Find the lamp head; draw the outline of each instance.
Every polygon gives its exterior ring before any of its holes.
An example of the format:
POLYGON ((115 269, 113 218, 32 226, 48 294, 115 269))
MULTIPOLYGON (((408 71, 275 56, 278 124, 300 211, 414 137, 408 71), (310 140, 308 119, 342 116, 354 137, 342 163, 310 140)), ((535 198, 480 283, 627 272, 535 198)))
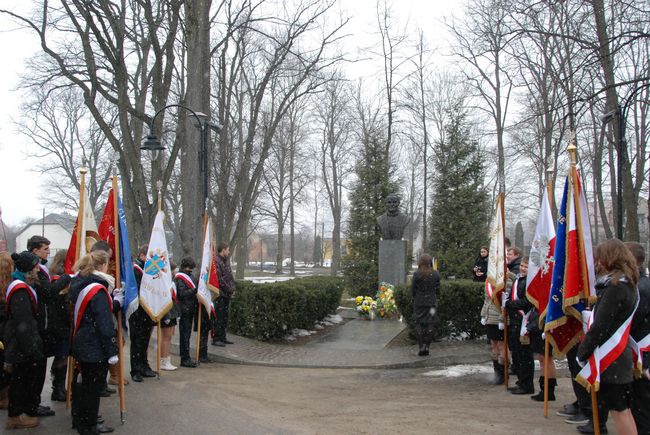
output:
POLYGON ((161 151, 165 149, 165 148, 161 143, 157 136, 153 134, 149 134, 144 142, 142 147, 140 148, 143 150, 155 152, 153 151, 161 151))

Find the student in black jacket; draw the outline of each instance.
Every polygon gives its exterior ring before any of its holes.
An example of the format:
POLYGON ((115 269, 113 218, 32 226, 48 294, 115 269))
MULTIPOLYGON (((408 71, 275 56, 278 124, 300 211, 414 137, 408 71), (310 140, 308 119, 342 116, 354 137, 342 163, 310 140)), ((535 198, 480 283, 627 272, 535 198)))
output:
MULTIPOLYGON (((140 305, 129 318, 130 351, 131 369, 131 378, 136 382, 142 382, 144 377, 155 377, 157 373, 150 368, 148 361, 148 348, 153 329, 155 324, 140 305)), ((148 248, 147 244, 139 248, 138 257, 134 262, 134 271, 139 291, 145 265, 148 248)))
POLYGON ((104 387, 109 364, 116 364, 118 360, 117 340, 113 316, 113 302, 108 290, 108 284, 97 272, 107 273, 109 257, 105 251, 96 251, 88 254, 78 261, 74 269, 79 273, 73 278, 70 288, 70 302, 75 308, 75 315, 73 319, 73 327, 71 353, 80 366, 81 384, 78 389, 78 395, 75 399, 76 405, 76 412, 75 426, 80 434, 97 434, 97 422, 100 400, 100 394, 104 387))
POLYGON ((37 319, 38 313, 38 295, 32 286, 38 281, 37 275, 39 262, 38 257, 27 250, 19 254, 15 253, 11 255, 16 269, 12 274, 13 280, 6 289, 2 289, 6 303, 7 318, 3 334, 3 341, 5 348, 5 366, 11 374, 9 393, 7 429, 22 428, 28 428, 38 426, 39 422, 36 417, 40 399, 40 374, 44 367, 45 360, 43 352, 43 342, 39 331, 37 319))
POLYGON ((174 277, 174 281, 177 291, 177 296, 180 308, 179 331, 179 343, 181 362, 181 367, 195 368, 198 364, 190 358, 189 345, 193 320, 197 307, 197 288, 195 283, 192 278, 192 273, 196 265, 192 257, 184 257, 181 261, 180 266, 180 270, 174 277))

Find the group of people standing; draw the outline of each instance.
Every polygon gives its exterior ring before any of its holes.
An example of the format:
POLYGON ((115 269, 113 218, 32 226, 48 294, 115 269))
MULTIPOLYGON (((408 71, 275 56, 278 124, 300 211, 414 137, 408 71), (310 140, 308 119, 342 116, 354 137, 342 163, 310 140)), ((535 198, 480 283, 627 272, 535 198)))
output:
MULTIPOLYGON (((584 312, 585 336, 569 350, 566 355, 576 400, 560 408, 556 414, 567 418, 565 422, 577 425, 578 432, 585 434, 595 433, 590 393, 575 379, 598 347, 603 345, 631 318, 629 337, 639 343, 650 336, 650 279, 646 274, 644 249, 640 243, 610 239, 595 247, 594 262, 597 278, 595 284, 597 300, 589 311, 584 312)), ((516 375, 516 385, 508 390, 513 394, 518 395, 530 394, 534 401, 544 401, 544 385, 548 386, 548 401, 554 401, 557 382, 555 363, 552 357, 545 359, 545 341, 537 310, 527 298, 526 283, 528 260, 517 247, 511 246, 506 241, 508 270, 501 311, 487 294, 481 311, 481 323, 486 326, 487 337, 491 346, 494 371, 493 385, 504 385, 506 359, 511 357, 510 374, 516 375), (539 393, 534 395, 534 359, 539 360, 541 373, 548 373, 549 380, 539 376, 539 393), (504 337, 504 312, 508 322, 508 336, 504 337), (504 342, 507 338, 511 353, 506 355, 504 342)), ((636 374, 633 343, 625 337, 620 354, 601 374, 597 405, 601 435, 607 433, 606 422, 610 414, 619 434, 650 434, 650 352, 642 352, 642 372, 636 374)), ((482 246, 473 270, 473 280, 484 282, 487 276, 488 248, 482 246)))
MULTIPOLYGON (((39 417, 54 416, 55 410, 40 404, 46 377, 47 358, 51 357, 52 401, 67 401, 66 374, 71 372, 72 426, 81 434, 94 434, 112 432, 99 413, 100 398, 117 392, 108 385, 119 385, 118 346, 124 346, 117 339, 117 314, 124 305, 123 291, 108 272, 112 253, 109 245, 102 241, 95 243, 88 254, 79 259, 74 266, 74 275, 64 274, 65 251, 59 251, 48 265, 50 241, 43 236, 33 236, 28 240, 27 250, 17 253, 0 252, 0 408, 8 411, 6 429, 29 428, 39 426, 39 417), (68 356, 73 357, 74 367, 68 367, 68 356)), ((189 355, 189 340, 198 309, 196 280, 191 276, 196 265, 191 256, 181 259, 179 272, 174 274, 173 306, 161 322, 161 370, 176 370, 169 356, 175 325, 179 324, 181 367, 195 367, 199 365, 189 355)), ((235 295, 235 284, 230 266, 228 244, 219 244, 216 262, 221 295, 215 300, 213 313, 203 312, 202 335, 199 354, 201 364, 213 362, 207 351, 208 336, 212 335, 212 344, 218 346, 232 344, 226 336, 230 299, 235 295)), ((129 318, 131 378, 136 383, 157 375, 148 362, 147 351, 154 324, 142 308, 138 308, 129 318)), ((134 262, 135 277, 139 288, 148 250, 143 246, 134 262)))

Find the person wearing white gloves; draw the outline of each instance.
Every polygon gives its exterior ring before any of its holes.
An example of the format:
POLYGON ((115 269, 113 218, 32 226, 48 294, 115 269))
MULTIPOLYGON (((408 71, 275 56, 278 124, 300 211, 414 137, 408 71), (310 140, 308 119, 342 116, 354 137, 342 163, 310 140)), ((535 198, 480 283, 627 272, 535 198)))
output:
POLYGON ((98 434, 97 422, 100 400, 100 394, 103 389, 109 365, 118 363, 118 352, 115 325, 113 315, 113 300, 108 290, 110 286, 105 277, 108 268, 109 254, 103 251, 94 251, 81 258, 75 266, 76 275, 71 282, 70 291, 70 301, 74 309, 71 354, 80 365, 81 384, 74 387, 73 426, 77 428, 79 434, 98 434))

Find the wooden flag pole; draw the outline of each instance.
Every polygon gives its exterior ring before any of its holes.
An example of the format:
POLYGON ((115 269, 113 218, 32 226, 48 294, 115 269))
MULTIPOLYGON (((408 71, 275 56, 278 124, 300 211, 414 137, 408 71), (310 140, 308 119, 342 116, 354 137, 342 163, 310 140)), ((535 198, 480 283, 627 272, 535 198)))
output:
MULTIPOLYGON (((507 335, 508 331, 507 310, 504 308, 502 312, 504 324, 504 385, 507 391, 509 380, 509 374, 508 339, 507 335)), ((502 232, 504 237, 503 244, 505 249, 505 209, 504 205, 505 199, 505 192, 500 192, 501 199, 500 203, 501 211, 501 217, 502 221, 501 223, 503 231, 502 232)), ((506 257, 504 252, 504 293, 508 277, 508 271, 506 257)), ((511 286, 511 293, 513 290, 511 286)))
MULTIPOLYGON (((123 425, 125 422, 125 416, 126 412, 123 367, 124 362, 123 343, 122 314, 126 307, 121 307, 117 314, 117 329, 118 351, 118 389, 120 409, 120 420, 123 425)), ((116 286, 122 287, 121 276, 121 264, 120 260, 121 256, 120 247, 120 231, 118 205, 118 190, 117 177, 115 174, 112 178, 113 200, 113 221, 115 226, 114 230, 115 234, 115 280, 116 286)))
MULTIPOLYGON (((82 238, 85 243, 85 234, 81 234, 83 229, 84 209, 85 203, 84 199, 85 195, 85 175, 89 170, 83 166, 80 170, 80 198, 76 232, 75 258, 77 262, 79 260, 82 238)), ((74 373, 74 366, 75 362, 71 354, 67 359, 67 370, 66 393, 66 409, 69 410, 71 406, 71 392, 74 373)), ((72 341, 73 315, 74 309, 71 309, 71 321, 70 342, 72 341)), ((72 347, 72 343, 70 343, 70 347, 72 347)))
POLYGON ((549 356, 550 350, 550 346, 548 336, 545 335, 545 342, 544 365, 544 382, 543 386, 544 390, 544 417, 548 417, 548 388, 549 380, 548 378, 549 374, 550 354, 549 356))

